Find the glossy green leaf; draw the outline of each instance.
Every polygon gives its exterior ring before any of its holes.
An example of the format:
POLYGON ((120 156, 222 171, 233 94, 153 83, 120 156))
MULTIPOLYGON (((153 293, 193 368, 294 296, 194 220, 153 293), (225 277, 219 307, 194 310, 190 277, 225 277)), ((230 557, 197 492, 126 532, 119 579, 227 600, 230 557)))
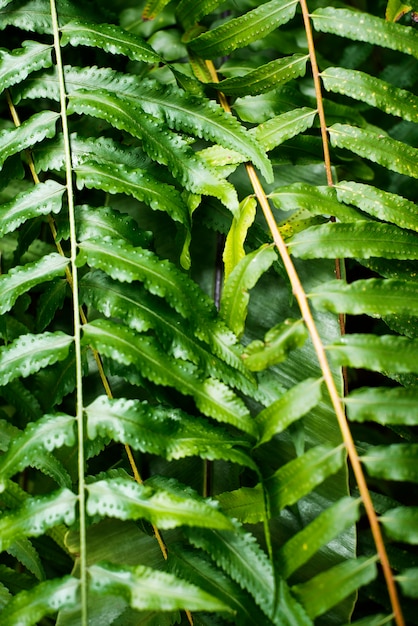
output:
POLYGON ((323 225, 313 226, 304 231, 295 234, 288 243, 291 253, 296 256, 304 259, 317 258, 353 258, 358 257, 366 259, 373 257, 381 257, 407 260, 408 259, 418 259, 418 238, 416 234, 408 232, 393 225, 374 222, 362 221, 355 223, 330 223, 323 225))
POLYGON ((242 335, 246 321, 249 299, 249 290, 252 289, 260 278, 277 259, 277 255, 273 247, 266 244, 257 250, 248 254, 241 259, 233 269, 225 282, 223 289, 220 310, 220 314, 230 329, 238 336, 242 335))
POLYGON ((135 567, 119 566, 109 564, 94 565, 89 568, 90 584, 92 591, 104 596, 110 595, 121 595, 128 600, 130 606, 141 611, 148 610, 167 611, 177 609, 186 609, 194 611, 228 611, 228 606, 221 601, 195 586, 180 579, 171 574, 140 565, 135 567))
POLYGON ((17 623, 22 626, 31 626, 37 624, 44 616, 56 614, 61 609, 74 607, 77 603, 80 583, 79 579, 68 576, 62 579, 58 578, 41 582, 28 591, 20 591, 8 604, 1 612, 2 623, 6 626, 16 626, 17 623))
POLYGON ((414 599, 418 598, 418 567, 410 568, 403 570, 400 574, 395 577, 400 586, 404 595, 414 599))
POLYGON ((56 331, 35 335, 29 334, 21 336, 11 343, 0 348, 0 385, 5 385, 10 381, 20 376, 26 377, 49 365, 61 360, 66 357, 73 338, 60 331, 56 331))
POLYGON ((366 158, 388 169, 401 174, 415 178, 418 178, 418 149, 385 135, 345 124, 335 124, 328 129, 332 146, 347 149, 362 157, 366 158))
POLYGON ((286 579, 305 563, 323 546, 335 538, 346 529, 354 525, 358 520, 360 513, 360 504, 359 500, 355 500, 347 497, 340 500, 333 506, 325 510, 306 527, 294 535, 280 548, 276 557, 276 561, 278 565, 278 573, 286 579))
POLYGON ((112 54, 122 54, 135 61, 142 61, 150 63, 160 63, 161 57, 142 38, 135 34, 113 24, 98 24, 79 21, 75 21, 65 24, 61 29, 62 34, 61 43, 64 46, 70 43, 73 47, 80 45, 98 47, 103 50, 112 54))
POLYGON ((400 0, 388 0, 385 16, 387 21, 394 22, 398 21, 403 15, 412 9, 412 5, 406 4, 400 0))
POLYGON ((142 336, 135 333, 126 327, 107 320, 98 320, 83 326, 84 342, 96 348, 100 353, 113 359, 117 362, 139 368, 141 375, 160 385, 173 387, 180 393, 193 397, 198 408, 205 414, 219 421, 229 423, 250 434, 255 435, 255 428, 248 411, 244 404, 232 390, 218 380, 209 378, 202 379, 197 368, 190 363, 174 359, 164 354, 155 340, 150 336, 142 336))
POLYGON ((10 130, 4 130, 0 131, 0 166, 2 166, 8 157, 28 148, 32 146, 46 138, 50 138, 54 136, 55 132, 56 123, 59 118, 59 114, 52 111, 45 111, 35 114, 17 128, 10 130))
POLYGON ((335 186, 338 199, 343 202, 355 205, 363 211, 381 220, 392 222, 403 228, 418 231, 418 219, 415 203, 398 195, 381 190, 368 185, 363 184, 350 181, 342 181, 335 186))
POLYGON ((165 479, 155 477, 144 484, 139 484, 129 479, 113 479, 101 480, 88 485, 88 492, 87 511, 89 515, 97 515, 115 517, 122 519, 145 519, 163 529, 167 529, 185 525, 191 526, 226 529, 232 529, 232 523, 227 516, 216 509, 215 503, 204 499, 187 487, 178 483, 172 479, 165 479))
POLYGON ((228 95, 237 96, 256 95, 270 91, 281 85, 301 76, 305 75, 308 56, 300 54, 293 54, 295 55, 274 60, 242 76, 223 80, 216 84, 216 88, 228 95))
POLYGON ((418 315, 418 286, 412 282, 393 279, 371 279, 357 280, 350 284, 337 280, 319 286, 308 295, 315 307, 321 310, 326 310, 336 313, 345 313, 353 315, 364 314, 380 317, 390 314, 405 314, 418 315))
POLYGON ((387 335, 380 336, 368 334, 351 334, 343 337, 338 341, 328 346, 327 350, 335 363, 351 367, 364 368, 374 371, 403 372, 418 372, 418 364, 416 359, 418 340, 412 340, 406 337, 387 335))
POLYGON ((255 468, 253 461, 240 447, 248 447, 248 441, 233 437, 217 425, 213 426, 201 418, 189 415, 182 411, 161 406, 153 406, 146 402, 124 399, 110 400, 101 395, 85 409, 87 420, 87 434, 92 441, 97 437, 108 437, 142 451, 160 455, 170 460, 195 455, 209 459, 225 459, 249 467, 255 468))
POLYGON ((234 215, 232 223, 227 235, 223 254, 224 268, 224 280, 227 281, 231 272, 234 268, 245 256, 244 244, 248 230, 253 223, 256 215, 256 209, 257 203, 254 197, 248 195, 240 204, 237 213, 234 215))
POLYGON ((301 107, 274 117, 262 123, 254 129, 253 133, 262 146, 268 152, 285 141, 302 133, 306 130, 312 127, 316 116, 316 111, 307 107, 301 107))
POLYGON ((12 545, 8 547, 7 552, 12 556, 40 581, 46 579, 45 572, 39 554, 32 544, 29 539, 23 537, 14 541, 12 545))
POLYGON ((10 270, 7 274, 0 276, 0 314, 3 314, 11 309, 18 297, 25 293, 33 287, 44 282, 64 274, 65 269, 69 262, 67 258, 62 256, 57 253, 53 253, 43 257, 38 261, 22 266, 18 266, 10 270))
POLYGON ((40 496, 27 499, 21 506, 9 513, 4 513, 0 520, 0 550, 6 550, 17 538, 21 537, 38 536, 44 534, 47 529, 62 523, 69 525, 75 522, 75 509, 77 497, 74 493, 67 489, 63 489, 47 496, 40 496))
POLYGON ((348 9, 341 9, 330 7, 316 9, 312 14, 312 19, 315 29, 324 32, 332 33, 358 41, 363 41, 383 47, 399 51, 418 58, 418 33, 408 27, 386 21, 382 18, 348 9))
MULTIPOLYGON (((8 25, 12 25, 20 29, 27 30, 33 32, 51 34, 52 28, 51 13, 49 7, 45 7, 44 0, 29 0, 24 5, 14 2, 11 7, 6 8, 0 12, 0 23, 3 29, 8 25)), ((60 19, 63 24, 80 16, 80 6, 75 4, 70 0, 57 0, 60 19)), ((83 5, 83 18, 90 21, 97 21, 98 17, 97 6, 89 4, 83 5)))
POLYGON ((35 422, 29 424, 21 434, 13 439, 6 453, 0 457, 0 474, 2 478, 8 478, 21 471, 29 466, 36 467, 42 467, 44 462, 43 456, 45 452, 49 452, 64 445, 71 446, 75 444, 74 421, 74 417, 63 414, 55 414, 53 415, 46 415, 35 422))
POLYGON ((391 388, 379 387, 358 389, 351 392, 345 399, 349 419, 353 421, 363 422, 364 421, 373 421, 382 424, 393 424, 418 425, 418 417, 416 413, 416 408, 418 405, 418 391, 417 387, 412 386, 410 387, 399 387, 391 388))
POLYGON ((234 188, 226 181, 216 177, 214 173, 210 171, 181 137, 163 126, 157 119, 143 112, 139 106, 106 91, 102 90, 91 91, 83 90, 69 96, 69 113, 87 114, 105 120, 120 130, 125 130, 135 137, 142 139, 142 145, 149 155, 159 163, 167 165, 173 175, 191 192, 212 195, 218 198, 229 208, 234 209, 237 203, 236 193, 234 188))
POLYGON ((268 441, 275 435, 283 431, 292 423, 310 411, 313 407, 317 405, 321 398, 321 391, 322 379, 312 379, 307 379, 296 385, 286 392, 277 400, 273 402, 258 414, 255 420, 260 433, 257 445, 260 445, 268 441))
POLYGON ((275 207, 285 211, 295 211, 304 210, 314 215, 327 215, 337 217, 342 221, 353 221, 359 219, 359 214, 351 208, 339 203, 337 197, 334 187, 324 186, 316 186, 303 183, 295 183, 293 184, 280 187, 269 194, 269 197, 272 201, 275 207))
POLYGON ((418 448, 418 444, 393 444, 385 446, 370 446, 361 458, 370 475, 382 478, 386 480, 401 481, 418 482, 418 466, 417 462, 418 448))
POLYGON ((202 18, 210 13, 220 5, 222 4, 224 0, 197 0, 191 4, 190 4, 189 0, 180 0, 176 9, 178 15, 185 28, 186 29, 192 26, 202 18))
POLYGON ((22 224, 28 220, 43 215, 51 213, 57 214, 61 209, 61 203, 65 188, 54 180, 48 180, 44 183, 39 183, 29 191, 26 191, 16 195, 14 199, 9 202, 0 205, 0 235, 3 236, 8 233, 15 230, 22 224))
POLYGON ((199 36, 189 42, 190 48, 204 59, 211 59, 221 56, 225 56, 237 48, 241 48, 265 36, 281 25, 286 23, 292 19, 296 10, 297 0, 270 0, 239 17, 232 19, 210 31, 199 36))
POLYGON ((255 340, 246 346, 243 357, 246 367, 251 371, 261 371, 284 360, 290 351, 303 346, 307 337, 307 332, 302 320, 296 320, 288 319, 269 330, 266 334, 263 341, 259 340, 255 340))
POLYGON ((339 564, 319 574, 305 583, 295 585, 291 588, 292 592, 305 608, 311 619, 322 615, 350 594, 354 592, 360 587, 370 582, 375 578, 377 573, 376 568, 375 558, 360 557, 355 560, 350 560, 339 564))
POLYGON ((93 207, 88 205, 76 206, 77 232, 79 241, 98 237, 105 238, 109 237, 115 239, 125 240, 134 246, 147 247, 151 241, 151 232, 140 229, 136 220, 129 216, 109 207, 93 207))
POLYGON ((387 534, 394 540, 410 544, 418 544, 418 507, 409 506, 411 507, 398 507, 387 511, 379 518, 387 534))
POLYGON ((415 121, 418 111, 418 97, 406 90, 395 87, 388 83, 363 72, 336 67, 334 68, 330 67, 320 74, 326 90, 343 94, 360 101, 365 102, 371 106, 379 108, 387 113, 401 117, 406 120, 415 121))
POLYGON ((50 67, 52 63, 51 53, 53 48, 49 45, 32 41, 24 41, 21 48, 19 48, 10 53, 3 49, 0 53, 0 92, 19 82, 23 81, 30 73, 40 69, 50 67))

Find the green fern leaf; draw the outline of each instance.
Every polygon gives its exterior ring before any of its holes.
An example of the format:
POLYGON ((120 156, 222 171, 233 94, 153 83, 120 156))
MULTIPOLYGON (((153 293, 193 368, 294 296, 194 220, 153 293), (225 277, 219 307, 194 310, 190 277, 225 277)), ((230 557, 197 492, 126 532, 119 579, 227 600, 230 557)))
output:
POLYGON ((211 59, 221 56, 225 56, 237 48, 245 46, 264 37, 281 25, 285 24, 293 18, 297 5, 297 0, 270 0, 239 17, 232 19, 208 32, 203 34, 188 42, 191 49, 205 59, 211 59))
POLYGON ((418 168, 417 164, 418 156, 418 149, 412 147, 406 144, 389 137, 345 124, 335 124, 328 129, 330 135, 331 145, 346 148, 357 154, 381 165, 391 170, 414 178, 418 178, 418 168))
POLYGON ((4 130, 0 132, 0 166, 2 166, 8 157, 30 147, 46 138, 52 138, 55 134, 55 127, 56 123, 59 118, 59 114, 52 111, 42 111, 44 112, 34 114, 33 116, 16 128, 11 130, 4 130))
POLYGON ((140 565, 135 567, 119 566, 106 564, 94 565, 89 568, 91 590, 104 596, 110 595, 120 595, 124 598, 128 598, 129 605, 136 610, 145 611, 168 611, 178 609, 186 609, 194 611, 229 611, 229 607, 225 603, 197 587, 178 578, 171 574, 140 565))
POLYGON ((21 48, 17 49, 10 53, 3 50, 0 54, 0 92, 24 80, 30 73, 43 68, 51 67, 52 63, 52 47, 49 45, 31 41, 24 41, 21 48))
POLYGON ((305 608, 309 616, 313 619, 325 613, 330 609, 359 588, 373 580, 377 574, 375 558, 360 557, 355 560, 349 560, 339 564, 323 572, 306 582, 292 586, 291 591, 305 608))
POLYGON ((331 311, 335 313, 347 313, 352 315, 367 314, 378 317, 390 314, 403 314, 418 315, 418 286, 412 282, 393 279, 369 279, 365 280, 359 280, 347 285, 344 281, 332 281, 317 287, 308 295, 317 309, 331 311))
POLYGON ((275 207, 284 211, 297 211, 302 209, 314 215, 331 215, 338 218, 342 221, 355 221, 360 218, 359 213, 350 207, 347 207, 339 203, 335 189, 327 186, 316 186, 303 183, 294 183, 274 190, 268 195, 275 207))
POLYGON ((68 284, 66 279, 58 279, 51 282, 41 294, 38 300, 36 314, 36 328, 41 332, 45 330, 52 320, 59 309, 62 309, 67 291, 68 284))
POLYGON ((317 379, 309 378, 296 385, 286 392, 277 400, 272 403, 258 414, 255 421, 258 426, 260 435, 257 444, 260 445, 268 441, 275 435, 283 431, 292 423, 307 413, 318 404, 321 398, 321 391, 322 379, 317 379))
POLYGON ((70 345, 72 344, 73 338, 60 331, 53 332, 55 333, 47 332, 37 335, 28 334, 19 337, 9 345, 0 348, 0 385, 5 385, 10 381, 20 376, 26 377, 34 373, 47 366, 63 359, 67 356, 70 345))
POLYGON ((398 507, 387 511, 380 517, 380 521, 383 525, 388 535, 393 539, 405 543, 414 544, 418 544, 418 507, 411 507, 408 508, 404 507, 398 507))
POLYGON ((345 400, 349 419, 353 421, 363 422, 364 421, 373 421, 381 424, 418 425, 418 418, 415 410, 418 404, 418 388, 413 386, 411 387, 387 388, 382 387, 376 388, 365 388, 352 391, 345 400))
POLYGON ((404 595, 414 599, 418 598, 418 567, 412 568, 413 567, 405 569, 395 577, 404 595))
POLYGON ((192 26, 202 18, 216 9, 225 0, 196 0, 191 6, 189 0, 180 0, 176 9, 177 14, 185 29, 187 29, 192 26))
POLYGON ((407 91, 393 86, 389 83, 383 81, 367 74, 363 72, 332 67, 326 69, 321 75, 325 90, 343 94, 355 99, 360 100, 380 109, 387 113, 401 117, 406 120, 415 121, 418 113, 418 97, 407 91))
POLYGON ((39 183, 32 190, 20 193, 12 200, 4 204, 0 205, 0 237, 8 233, 15 230, 26 221, 41 215, 46 215, 52 213, 57 214, 61 209, 62 197, 66 188, 53 180, 49 180, 44 183, 39 183))
POLYGON ((134 61, 143 61, 149 63, 158 63, 162 61, 161 57, 139 36, 115 25, 102 23, 98 24, 90 23, 79 21, 74 21, 64 25, 61 29, 62 34, 61 45, 65 46, 70 43, 73 47, 78 45, 98 47, 103 50, 112 54, 122 54, 134 61))
POLYGON ((222 295, 220 310, 220 314, 228 326, 239 337, 243 333, 248 309, 249 297, 249 290, 252 289, 260 278, 277 259, 277 255, 274 249, 270 245, 265 245, 260 248, 250 253, 240 260, 229 275, 224 285, 222 295))
POLYGON ((400 0, 389 0, 386 9, 385 15, 387 21, 391 22, 395 22, 399 20, 402 16, 413 8, 411 4, 406 4, 400 0))
POLYGON ((341 533, 355 524, 358 520, 360 513, 360 501, 345 497, 324 511, 302 530, 291 537, 279 550, 276 559, 278 574, 286 579, 311 558, 323 546, 335 538, 341 533))
POLYGON ((303 346, 307 337, 307 331, 302 321, 298 320, 287 319, 268 331, 265 336, 264 341, 256 340, 247 345, 242 357, 247 368, 251 371, 257 372, 265 369, 284 360, 290 351, 303 346))
POLYGON ((14 438, 6 453, 0 459, 0 474, 2 478, 9 478, 29 466, 42 468, 44 461, 44 452, 49 452, 64 445, 71 446, 75 444, 74 421, 74 417, 63 414, 55 414, 53 415, 46 415, 34 423, 30 423, 26 428, 24 432, 14 438))
POLYGON ((311 16, 315 29, 322 32, 333 33, 357 41, 363 41, 383 47, 399 51, 418 58, 418 33, 409 27, 385 21, 384 19, 365 13, 347 9, 338 9, 330 7, 316 9, 311 16))
POLYGON ((6 551, 15 558, 31 573, 40 581, 46 578, 45 572, 39 554, 28 539, 24 538, 20 538, 15 541, 6 551))
POLYGON ((294 54, 294 55, 274 60, 249 72, 243 76, 225 79, 213 85, 227 95, 238 96, 255 95, 268 92, 294 79, 305 75, 308 55, 294 54))
POLYGON ((351 334, 343 337, 333 344, 326 347, 335 364, 366 369, 379 372, 386 371, 395 373, 406 372, 418 372, 418 365, 416 357, 418 344, 418 339, 389 335, 378 336, 367 334, 351 334))
POLYGON ((229 385, 236 387, 248 395, 253 396, 256 390, 256 383, 250 372, 242 367, 242 362, 238 355, 229 351, 227 363, 214 354, 195 335, 193 327, 185 320, 180 319, 172 309, 161 299, 142 290, 113 281, 103 273, 97 271, 86 274, 80 282, 81 293, 85 302, 94 307, 105 315, 124 319, 125 323, 138 332, 144 332, 150 329, 154 329, 159 341, 168 354, 175 356, 180 355, 184 358, 197 364, 204 374, 217 378, 229 385))
POLYGON ((136 168, 129 168, 125 165, 116 163, 109 164, 92 161, 86 161, 76 167, 77 184, 80 189, 84 186, 103 190, 113 194, 124 193, 132 196, 138 200, 143 201, 154 210, 164 211, 175 221, 180 222, 190 231, 190 217, 188 209, 179 192, 173 187, 155 179, 144 170, 136 168))
POLYGON ((78 241, 94 238, 109 238, 124 240, 134 246, 146 247, 151 243, 152 234, 139 228, 138 223, 131 217, 107 206, 105 207, 92 207, 88 205, 76 206, 76 220, 78 241))
POLYGON ((166 479, 159 481, 148 481, 144 484, 139 484, 129 480, 120 478, 114 479, 100 480, 87 486, 88 494, 87 511, 90 516, 98 514, 123 519, 145 519, 163 529, 167 529, 185 525, 225 529, 232 528, 232 522, 209 502, 200 497, 189 488, 180 485, 172 479, 166 479))
POLYGON ((288 242, 291 253, 296 256, 307 259, 312 258, 350 258, 357 257, 361 258, 380 257, 400 259, 418 259, 418 236, 389 224, 362 221, 354 224, 336 223, 330 223, 325 225, 313 226, 301 232, 295 234, 288 242))
POLYGON ((253 223, 256 215, 256 208, 257 204, 256 199, 252 196, 247 196, 240 204, 237 212, 234 216, 226 238, 223 255, 224 267, 224 280, 227 281, 230 274, 234 268, 245 256, 244 244, 248 230, 253 223))
POLYGON ((117 128, 128 132, 135 137, 141 139, 144 149, 159 163, 167 165, 174 177, 177 177, 186 188, 193 193, 212 195, 220 199, 226 206, 232 210, 236 208, 237 204, 236 192, 232 185, 226 181, 216 177, 203 163, 183 139, 166 128, 155 118, 144 113, 141 108, 125 98, 120 98, 104 90, 89 92, 83 90, 69 96, 69 113, 85 113, 106 120, 117 128))
POLYGON ((416 482, 418 482, 418 469, 416 461, 418 450, 418 444, 393 444, 384 446, 370 446, 362 457, 361 455, 361 460, 367 468, 368 473, 372 476, 382 478, 386 480, 416 482))
POLYGON ((179 410, 165 408, 161 406, 152 406, 145 402, 123 399, 109 400, 102 395, 86 408, 88 437, 93 441, 97 436, 110 438, 129 445, 135 449, 160 455, 170 460, 195 455, 209 459, 225 459, 255 469, 254 463, 238 446, 249 447, 248 442, 244 439, 233 438, 218 426, 214 427, 206 421, 196 416, 192 417, 179 410))
POLYGON ((111 358, 122 364, 133 365, 141 372, 141 376, 145 377, 157 384, 175 387, 181 394, 192 396, 200 410, 205 414, 217 420, 232 424, 251 435, 255 435, 255 427, 244 404, 234 393, 218 380, 214 379, 201 379, 195 366, 188 362, 183 362, 166 356, 153 338, 148 336, 140 336, 127 328, 106 320, 97 320, 83 327, 84 333, 83 339, 85 343, 92 345, 102 354, 111 358))
POLYGON ((71 491, 67 489, 62 489, 47 496, 40 496, 27 499, 21 506, 9 513, 3 514, 0 520, 0 550, 6 550, 18 537, 38 536, 44 534, 47 529, 62 523, 69 525, 74 523, 75 519, 75 509, 77 500, 77 496, 71 491))
POLYGON ((418 218, 415 203, 396 194, 387 192, 371 186, 350 181, 342 181, 335 186, 338 201, 346 203, 353 204, 365 212, 381 220, 391 222, 402 228, 418 231, 418 218))
POLYGON ((0 613, 1 620, 4 626, 15 626, 19 624, 26 626, 31 626, 37 624, 43 617, 53 614, 62 609, 69 609, 77 605, 80 580, 69 576, 61 579, 57 578, 52 580, 44 581, 27 591, 22 591, 15 596, 13 598, 0 613))
POLYGON ((271 150, 285 141, 300 134, 306 130, 312 127, 316 115, 316 111, 307 107, 301 107, 274 117, 256 127, 252 133, 267 152, 271 150))
POLYGON ((14 267, 7 274, 0 276, 0 314, 3 314, 11 309, 18 297, 25 293, 34 286, 53 279, 58 276, 63 275, 69 260, 57 253, 53 253, 41 258, 40 260, 23 266, 14 267))

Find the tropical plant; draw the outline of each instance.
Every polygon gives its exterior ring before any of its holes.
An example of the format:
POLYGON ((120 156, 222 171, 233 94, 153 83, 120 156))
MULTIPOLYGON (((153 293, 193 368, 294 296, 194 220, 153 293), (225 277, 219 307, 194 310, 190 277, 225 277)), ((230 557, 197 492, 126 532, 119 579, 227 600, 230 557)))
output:
POLYGON ((418 96, 416 2, 283 0, 101 0, 0 0, 1 49, 0 212, 0 426, 1 430, 0 615, 1 625, 205 625, 418 624, 414 603, 418 595, 418 513, 417 260, 418 96))

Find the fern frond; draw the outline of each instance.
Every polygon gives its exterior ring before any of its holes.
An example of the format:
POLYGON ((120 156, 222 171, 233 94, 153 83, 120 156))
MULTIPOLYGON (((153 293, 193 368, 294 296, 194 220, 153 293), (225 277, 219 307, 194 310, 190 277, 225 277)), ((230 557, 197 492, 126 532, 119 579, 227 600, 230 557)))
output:
POLYGON ((361 422, 366 421, 373 421, 383 424, 393 424, 416 425, 418 420, 415 411, 418 399, 418 390, 416 386, 406 387, 386 388, 382 387, 376 388, 363 388, 352 391, 345 400, 349 419, 355 421, 361 422))
POLYGON ((2 166, 8 157, 28 148, 43 140, 45 138, 50 138, 54 136, 56 131, 56 123, 60 115, 52 111, 43 111, 34 115, 15 129, 9 130, 4 130, 0 132, 0 166, 2 166))
POLYGON ((21 48, 16 49, 12 53, 8 53, 3 49, 0 60, 0 92, 22 81, 31 73, 41 69, 51 67, 52 63, 52 47, 47 44, 40 43, 33 41, 24 41, 21 48))
POLYGON ((418 365, 416 358, 416 351, 418 344, 418 339, 411 339, 407 337, 387 335, 380 336, 368 334, 351 334, 343 337, 338 341, 327 347, 331 357, 337 364, 360 368, 364 368, 375 371, 400 372, 418 372, 418 365))

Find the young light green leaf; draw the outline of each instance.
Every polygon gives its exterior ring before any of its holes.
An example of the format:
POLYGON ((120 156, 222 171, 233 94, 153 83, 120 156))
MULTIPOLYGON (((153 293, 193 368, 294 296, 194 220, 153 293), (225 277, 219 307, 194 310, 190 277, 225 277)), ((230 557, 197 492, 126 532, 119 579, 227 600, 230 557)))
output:
POLYGON ((21 537, 38 536, 44 534, 46 530, 62 523, 69 525, 75 522, 75 508, 77 500, 77 496, 68 489, 62 489, 47 496, 40 496, 27 499, 21 506, 9 513, 3 513, 0 522, 0 550, 6 550, 17 538, 21 537))
POLYGON ((180 135, 174 133, 154 117, 147 114, 131 100, 120 98, 110 92, 103 90, 90 91, 81 90, 69 96, 69 105, 68 112, 86 114, 105 120, 120 130, 125 130, 135 137, 141 139, 144 150, 159 163, 167 166, 173 175, 192 193, 211 195, 218 198, 231 210, 235 210, 237 203, 237 197, 234 187, 226 181, 218 177, 204 165, 204 163, 180 135))
POLYGON ((330 136, 331 144, 335 147, 345 148, 360 156, 368 159, 388 169, 401 174, 415 178, 418 178, 418 149, 388 136, 346 124, 335 124, 328 129, 330 136))
POLYGON ((345 203, 353 204, 365 212, 381 220, 391 222, 402 228, 418 231, 418 218, 415 203, 396 194, 387 192, 369 185, 358 183, 351 181, 342 181, 334 186, 335 188, 338 200, 345 203))
POLYGON ((162 59, 153 49, 149 44, 138 35, 113 24, 106 24, 102 23, 98 24, 80 21, 73 21, 64 25, 61 29, 62 34, 61 43, 64 46, 70 43, 73 47, 80 45, 97 47, 112 54, 122 54, 134 61, 143 61, 149 63, 159 63, 162 59))
POLYGON ((32 41, 24 41, 21 48, 19 48, 10 53, 5 50, 0 51, 0 93, 15 84, 23 81, 30 73, 43 68, 49 68, 52 64, 52 46, 47 44, 40 43, 32 41))
POLYGON ((380 317, 390 314, 403 314, 418 315, 418 287, 415 282, 393 279, 361 279, 349 284, 339 280, 332 281, 316 287, 308 296, 318 310, 326 310, 336 313, 345 313, 353 315, 364 314, 380 317))
POLYGON ((0 457, 0 474, 2 478, 9 478, 29 466, 34 467, 43 467, 45 460, 45 454, 64 445, 71 446, 75 444, 74 417, 67 415, 58 413, 51 415, 46 415, 35 422, 31 422, 21 434, 13 439, 6 453, 0 457))
POLYGON ((343 94, 360 101, 365 102, 371 106, 379 108, 389 114, 399 116, 406 120, 415 121, 418 113, 418 97, 406 90, 395 87, 391 84, 359 71, 336 67, 330 67, 321 73, 322 81, 326 90, 343 94))
POLYGON ((244 47, 250 43, 262 38, 274 30, 280 25, 285 24, 293 18, 298 4, 297 0, 271 0, 238 17, 232 19, 208 32, 202 34, 188 42, 191 49, 204 59, 211 59, 221 56, 225 56, 237 48, 244 47))
POLYGON ((361 456, 361 460, 366 467, 369 474, 386 480, 401 481, 418 482, 418 467, 416 462, 418 451, 418 444, 390 444, 392 445, 370 446, 367 450, 365 454, 361 456))
POLYGON ((289 240, 288 245, 292 254, 305 259, 316 258, 353 258, 357 257, 367 259, 371 257, 383 257, 390 259, 414 260, 418 258, 418 236, 414 233, 408 232, 390 224, 386 224, 375 222, 361 221, 356 223, 329 223, 317 226, 312 226, 305 230, 296 234, 289 240))
POLYGON ((309 616, 313 619, 325 613, 330 609, 359 588, 373 580, 377 574, 375 557, 372 558, 360 557, 359 558, 343 562, 317 575, 306 582, 295 585, 291 588, 291 591, 305 608, 309 616))
POLYGON ((79 579, 68 576, 62 579, 58 578, 50 580, 44 581, 27 591, 20 591, 7 605, 1 612, 2 624, 5 626, 16 626, 16 624, 23 626, 32 626, 39 623, 45 616, 54 614, 63 609, 69 609, 77 605, 79 601, 78 596, 80 582, 79 579))
POLYGON ((417 352, 418 344, 418 339, 411 339, 402 336, 386 335, 380 336, 369 334, 349 334, 334 343, 327 346, 327 350, 335 363, 346 366, 366 369, 379 372, 386 371, 395 373, 408 372, 418 372, 417 352))
POLYGON ((39 261, 35 261, 24 266, 17 266, 13 268, 6 274, 0 276, 0 315, 8 311, 12 308, 18 297, 30 290, 34 286, 53 279, 64 274, 65 269, 70 260, 57 253, 52 253, 41 258, 39 261))
POLYGON ((331 541, 348 528, 354 525, 358 520, 360 513, 360 502, 346 496, 324 511, 302 530, 292 536, 279 550, 276 559, 279 575, 286 579, 311 558, 323 546, 331 541))
POLYGON ((303 345, 308 335, 302 320, 296 320, 288 319, 274 327, 267 332, 263 341, 255 340, 245 347, 245 351, 242 357, 247 368, 251 371, 257 372, 263 370, 284 360, 289 352, 303 345))
POLYGON ((232 521, 217 509, 215 503, 204 499, 191 489, 178 483, 172 479, 151 480, 143 484, 139 484, 129 479, 116 478, 97 481, 87 486, 88 493, 87 508, 88 514, 115 517, 122 519, 145 519, 163 529, 167 529, 185 525, 189 526, 228 529, 233 528, 232 521))
POLYGON ((248 95, 256 95, 270 91, 294 79, 305 75, 308 55, 296 54, 290 56, 276 59, 249 72, 242 76, 226 79, 212 85, 227 95, 237 96, 242 97, 248 95))
POLYGON ((35 335, 29 334, 20 336, 11 343, 0 348, 0 385, 5 385, 10 381, 20 376, 26 377, 36 372, 45 367, 63 359, 67 356, 69 348, 73 341, 73 338, 60 331, 56 331, 35 335))
POLYGON ((46 215, 50 213, 58 213, 61 209, 62 197, 66 188, 53 180, 47 180, 46 182, 38 184, 30 190, 18 194, 10 201, 0 205, 0 237, 8 233, 15 230, 22 224, 28 220, 41 215, 46 215))
POLYGON ((83 342, 93 346, 102 354, 120 363, 137 367, 143 376, 155 383, 160 385, 173 387, 180 393, 193 397, 198 408, 205 414, 217 420, 231 424, 251 435, 255 435, 255 427, 248 411, 243 402, 236 396, 232 390, 216 379, 202 379, 196 367, 190 363, 174 359, 165 354, 155 340, 150 336, 141 336, 126 327, 107 320, 96 320, 83 327, 83 342))
POLYGON ((217 459, 227 460, 255 469, 252 459, 239 447, 249 447, 248 441, 231 436, 217 424, 216 428, 198 416, 191 417, 183 411, 159 406, 152 406, 146 402, 125 399, 111 400, 102 395, 86 408, 88 438, 93 440, 97 437, 108 437, 142 451, 160 455, 170 460, 195 455, 212 460, 217 459))
POLYGON ((383 47, 399 51, 418 58, 418 34, 412 28, 389 22, 383 19, 366 13, 348 9, 341 9, 330 7, 316 9, 311 15, 315 30, 331 33, 357 41, 363 41, 383 47))
POLYGON ((238 211, 234 217, 226 239, 223 255, 225 282, 234 268, 245 256, 244 244, 248 230, 254 221, 256 213, 256 208, 257 204, 256 199, 252 196, 248 196, 240 203, 238 211))
POLYGON ((345 398, 349 420, 361 422, 370 420, 381 424, 418 425, 418 416, 415 409, 418 405, 418 389, 415 385, 410 387, 398 387, 392 388, 378 387, 357 389, 353 391, 345 398))
POLYGON ((33 115, 18 127, 11 130, 4 130, 0 131, 0 166, 2 166, 8 157, 28 148, 32 146, 46 138, 50 138, 54 136, 56 123, 59 118, 59 113, 51 111, 43 111, 33 115))
POLYGON ((249 290, 252 289, 260 278, 269 268, 278 257, 272 246, 266 244, 242 258, 230 273, 223 287, 220 310, 220 314, 228 326, 239 337, 243 333, 248 310, 249 296, 249 290))
POLYGON ((110 164, 87 160, 75 167, 75 171, 77 179, 77 185, 80 189, 84 186, 88 188, 96 188, 113 194, 122 193, 132 196, 138 200, 144 202, 154 210, 165 211, 173 220, 182 223, 189 232, 190 229, 190 216, 188 208, 181 195, 175 188, 154 178, 144 170, 137 168, 131 168, 123 164, 115 163, 110 164))
POLYGON ((412 8, 412 4, 406 4, 400 0, 388 0, 385 16, 387 21, 391 22, 395 22, 399 20, 405 13, 409 12, 412 8))
POLYGON ((194 611, 229 611, 229 607, 225 603, 192 584, 186 582, 171 574, 152 569, 142 565, 131 567, 104 563, 99 565, 92 565, 89 569, 90 586, 91 590, 104 596, 110 595, 115 596, 121 595, 128 600, 130 606, 139 611, 168 611, 178 609, 186 609, 194 611))
POLYGON ((405 543, 417 545, 418 543, 418 507, 411 506, 409 507, 398 507, 387 511, 379 518, 386 532, 392 539, 405 543))
POLYGON ((259 429, 259 438, 256 445, 260 445, 268 441, 275 435, 283 431, 292 423, 307 413, 318 404, 321 398, 321 391, 322 379, 317 379, 309 378, 296 385, 286 392, 278 399, 258 414, 255 421, 259 429))

